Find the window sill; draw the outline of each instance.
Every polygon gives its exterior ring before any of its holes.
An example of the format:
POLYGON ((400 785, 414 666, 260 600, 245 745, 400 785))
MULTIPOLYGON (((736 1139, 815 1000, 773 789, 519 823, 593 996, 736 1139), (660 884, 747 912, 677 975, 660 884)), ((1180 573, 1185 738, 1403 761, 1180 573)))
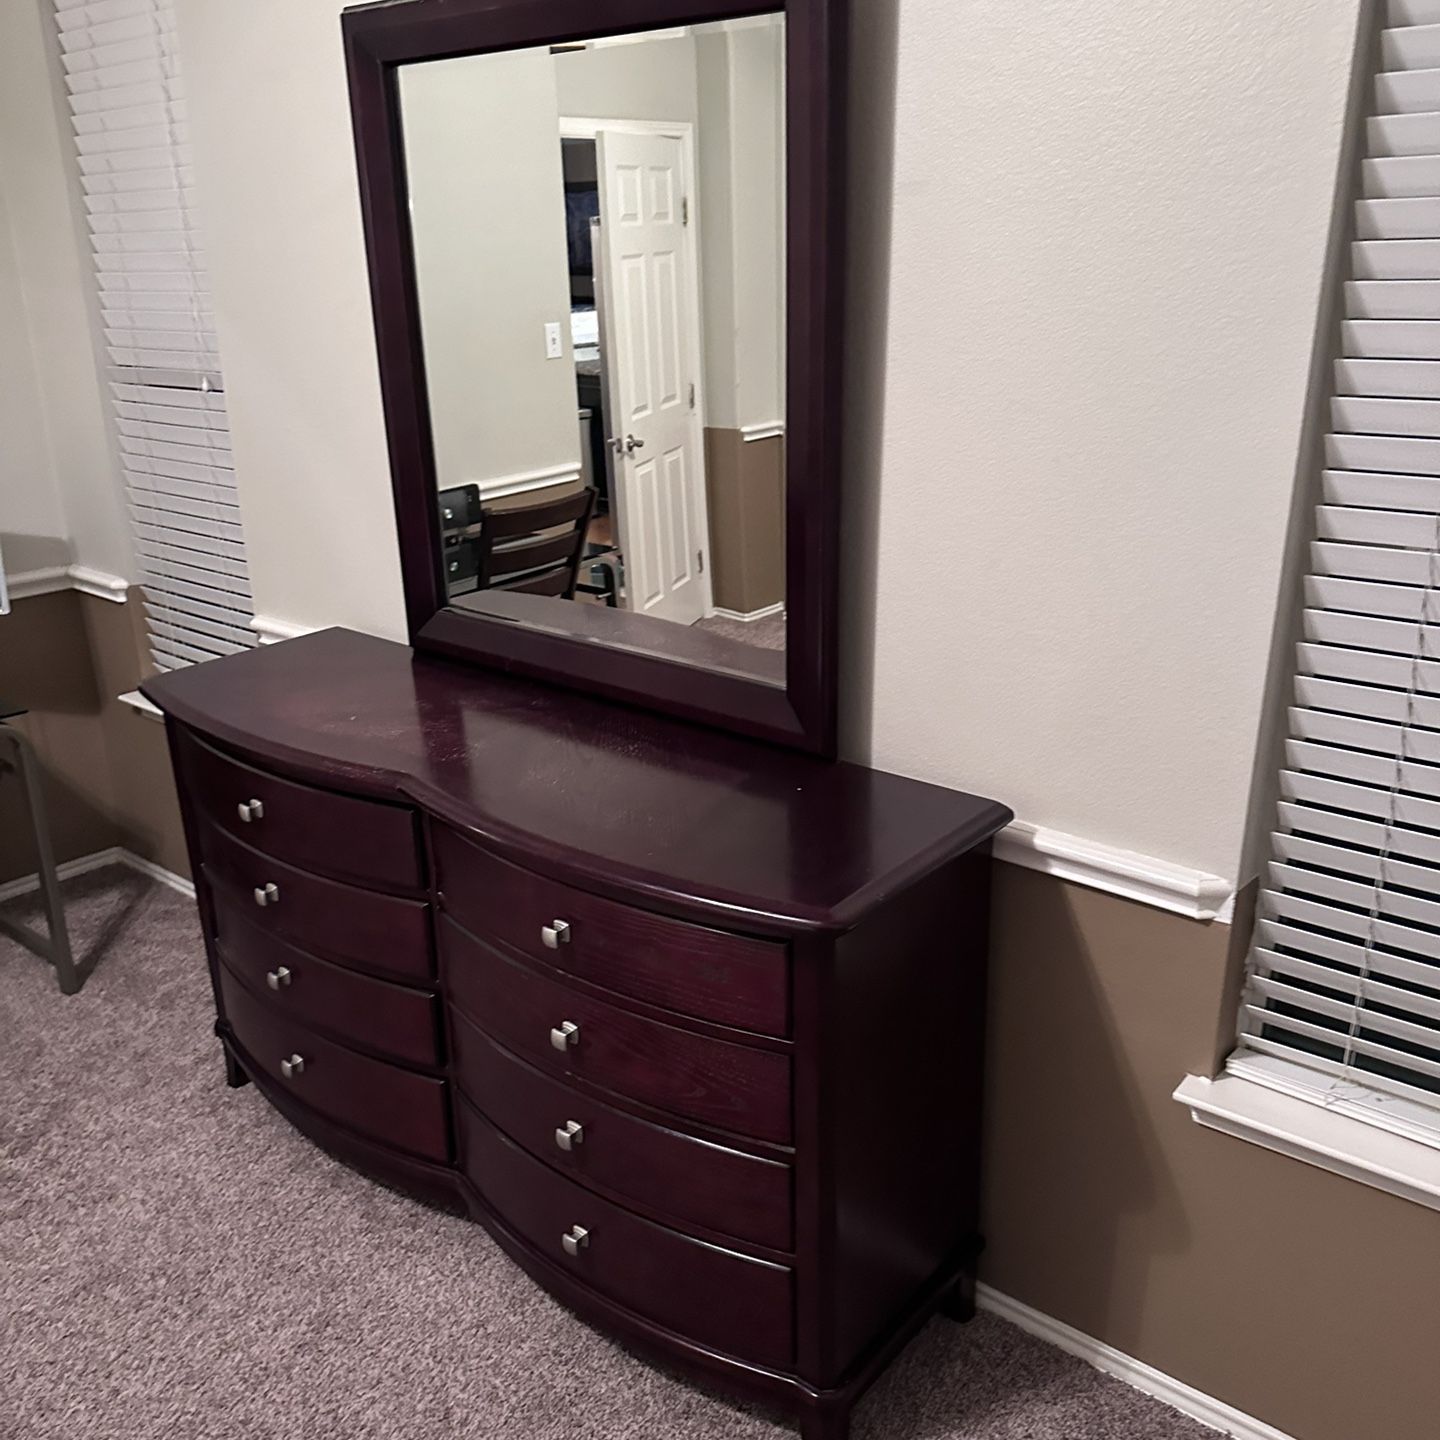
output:
POLYGON ((1440 1211, 1440 1148, 1384 1128, 1311 1099, 1277 1089, 1274 1084, 1242 1072, 1253 1062, 1241 1061, 1216 1080, 1190 1075, 1179 1086, 1172 1097, 1189 1108, 1196 1123, 1440 1211))
POLYGON ((138 714, 154 721, 163 723, 164 714, 137 690, 123 694, 118 697, 119 701, 133 710, 138 714))

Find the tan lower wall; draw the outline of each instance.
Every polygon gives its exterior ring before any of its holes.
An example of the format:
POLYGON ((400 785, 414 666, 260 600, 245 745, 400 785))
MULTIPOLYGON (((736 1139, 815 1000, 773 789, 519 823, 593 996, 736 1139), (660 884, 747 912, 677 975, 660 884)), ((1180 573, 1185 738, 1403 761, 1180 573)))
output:
POLYGON ((1433 1440, 1440 1419, 1440 1214, 1197 1125, 1169 1095, 1187 1070, 1207 1073, 1229 983, 1230 932, 1004 864, 997 866, 989 1052, 984 1280, 1009 1295, 1304 1440, 1433 1440))
MULTIPOLYGON (((41 762, 57 858, 63 862, 120 844, 180 874, 189 874, 163 725, 119 703, 118 695, 135 689, 141 677, 141 650, 136 629, 141 609, 137 591, 125 605, 65 591, 17 601, 10 616, 0 617, 0 696, 31 707, 20 725, 34 743, 41 762)), ((0 883, 34 871, 35 863, 22 797, 13 776, 0 783, 0 883)))
MULTIPOLYGON (((30 738, 42 765, 52 839, 58 860, 73 859, 120 843, 108 756, 100 715, 101 705, 86 630, 82 596, 69 590, 15 601, 11 614, 0 617, 0 699, 28 707, 29 713, 14 723, 30 738)), ((26 805, 17 776, 0 775, 0 884, 36 869, 26 805)))
POLYGON ((746 442, 740 430, 706 428, 705 447, 713 595, 715 606, 746 615, 781 603, 785 598, 784 540, 785 486, 785 442, 783 436, 746 442))

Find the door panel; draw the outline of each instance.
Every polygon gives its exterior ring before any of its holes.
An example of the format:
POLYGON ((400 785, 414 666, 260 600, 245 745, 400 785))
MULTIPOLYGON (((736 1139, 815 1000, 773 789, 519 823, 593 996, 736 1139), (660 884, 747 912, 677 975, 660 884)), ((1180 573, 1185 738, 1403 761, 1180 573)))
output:
POLYGON ((633 448, 617 450, 615 468, 621 546, 626 557, 627 601, 630 609, 689 625, 707 614, 711 599, 702 556, 708 547, 703 455, 694 399, 700 384, 696 322, 698 303, 686 234, 684 143, 676 136, 603 130, 597 136, 601 197, 601 254, 605 292, 614 297, 613 323, 606 327, 617 441, 634 440, 633 448))

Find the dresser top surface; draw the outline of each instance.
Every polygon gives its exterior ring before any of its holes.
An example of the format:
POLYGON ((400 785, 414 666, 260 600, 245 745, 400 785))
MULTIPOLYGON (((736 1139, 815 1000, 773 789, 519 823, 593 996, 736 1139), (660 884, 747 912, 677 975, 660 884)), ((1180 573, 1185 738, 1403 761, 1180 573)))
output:
POLYGON ((842 927, 946 860, 986 840, 1012 817, 992 801, 851 764, 828 762, 519 678, 416 655, 404 645, 343 630, 329 630, 146 681, 142 691, 168 715, 240 751, 317 784, 389 800, 407 800, 531 864, 603 890, 637 894, 717 922, 842 927))

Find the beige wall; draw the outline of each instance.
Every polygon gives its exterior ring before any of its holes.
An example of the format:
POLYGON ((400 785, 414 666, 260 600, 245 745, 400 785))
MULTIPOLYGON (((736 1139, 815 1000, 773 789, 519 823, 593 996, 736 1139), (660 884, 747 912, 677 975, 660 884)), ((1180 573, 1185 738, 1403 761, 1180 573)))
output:
MULTIPOLYGON (((188 867, 163 726, 121 704, 116 697, 137 687, 141 673, 138 591, 123 605, 67 590, 17 601, 11 614, 0 618, 0 695, 27 707, 30 713, 18 722, 34 745, 41 765, 54 846, 60 862, 121 845, 184 876, 188 867)), ((11 776, 0 783, 0 884, 36 869, 29 823, 18 782, 11 776)))
POLYGON ((1356 0, 1210 0, 993 3, 889 2, 856 10, 868 34, 857 46, 854 362, 849 636, 855 670, 850 745, 883 767, 1002 795, 1025 820, 1232 879, 1237 877, 1336 178, 1357 12, 1356 0))
POLYGON ((580 469, 578 407, 570 330, 570 298, 555 62, 546 50, 484 55, 402 68, 400 83, 412 225, 438 479, 441 488, 474 482, 492 486, 563 466, 580 469), (563 353, 546 358, 545 324, 559 327, 563 353))
POLYGON ((1431 1440, 1440 1410, 1440 1371, 1433 1362, 1440 1329, 1440 1256, 1434 1211, 1195 1125, 1170 1094, 1183 1071, 1209 1065, 1227 974, 1228 926, 1201 924, 1003 864, 997 868, 988 1053, 984 1279, 1000 1290, 1303 1440, 1431 1440))
POLYGON ((0 211, 0 273, 0 328, 5 354, 0 360, 0 534, 28 534, 32 544, 4 543, 9 571, 73 563, 130 579, 133 567, 96 360, 99 318, 71 138, 54 39, 53 6, 46 0, 12 0, 0 8, 0 211))
POLYGON ((688 37, 613 45, 559 54, 554 56, 561 115, 578 118, 645 119, 694 122, 697 117, 694 40, 688 37))
POLYGON ((785 441, 777 436, 747 443, 739 430, 706 427, 705 444, 713 597, 715 606, 746 616, 774 606, 785 600, 785 441))

